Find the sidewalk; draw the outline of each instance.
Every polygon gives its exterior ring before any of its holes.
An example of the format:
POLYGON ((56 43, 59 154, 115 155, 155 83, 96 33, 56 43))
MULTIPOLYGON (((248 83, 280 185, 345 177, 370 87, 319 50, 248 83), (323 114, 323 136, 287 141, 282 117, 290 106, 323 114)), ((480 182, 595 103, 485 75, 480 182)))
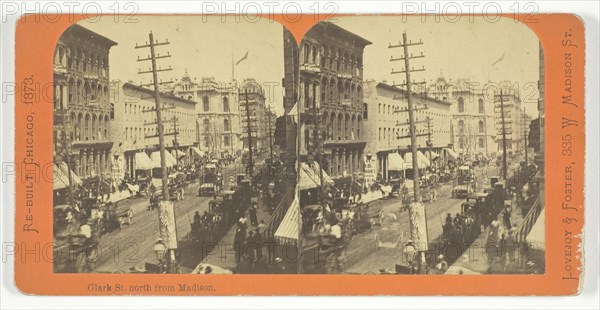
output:
MULTIPOLYGON (((237 226, 235 223, 227 232, 219 242, 219 244, 212 249, 202 262, 217 266, 234 271, 235 271, 238 265, 236 261, 235 252, 233 245, 237 226)), ((265 223, 269 220, 270 216, 269 212, 265 211, 263 207, 259 204, 257 208, 257 214, 258 222, 264 221, 265 223)), ((245 215, 248 220, 248 231, 256 231, 256 226, 251 226, 248 211, 246 211, 245 215)), ((266 257, 266 249, 262 250, 263 257, 266 257)), ((254 202, 257 199, 253 198, 254 202)))
MULTIPOLYGON (((529 253, 525 254, 514 245, 513 250, 507 249, 503 250, 496 246, 498 243, 488 239, 491 228, 487 227, 464 253, 461 257, 454 262, 449 268, 446 274, 543 274, 545 269, 545 252, 531 249, 529 253)), ((518 211, 518 207, 513 207, 510 220, 512 224, 520 225, 524 219, 523 215, 518 211)), ((498 237, 508 232, 502 221, 502 213, 500 213, 497 218, 500 223, 498 237)))

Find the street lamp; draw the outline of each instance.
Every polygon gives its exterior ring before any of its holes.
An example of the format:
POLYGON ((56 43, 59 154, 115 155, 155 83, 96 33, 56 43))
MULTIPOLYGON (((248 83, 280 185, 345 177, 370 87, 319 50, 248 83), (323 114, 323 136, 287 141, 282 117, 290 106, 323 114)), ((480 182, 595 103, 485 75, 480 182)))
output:
POLYGON ((160 273, 164 270, 166 270, 164 262, 164 258, 167 251, 167 249, 164 244, 162 239, 159 238, 155 245, 153 249, 157 259, 159 266, 160 273))
POLYGON ((409 266, 413 266, 412 265, 417 254, 417 250, 412 239, 409 239, 403 251, 404 256, 409 266))

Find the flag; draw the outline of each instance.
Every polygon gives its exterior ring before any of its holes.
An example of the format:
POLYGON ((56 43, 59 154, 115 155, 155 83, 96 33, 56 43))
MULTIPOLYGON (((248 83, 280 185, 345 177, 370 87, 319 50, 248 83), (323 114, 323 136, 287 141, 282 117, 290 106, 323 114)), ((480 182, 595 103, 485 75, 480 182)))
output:
POLYGON ((493 66, 500 62, 504 59, 505 53, 503 53, 501 57, 497 60, 490 65, 493 66))
POLYGON ((237 65, 248 58, 248 50, 243 57, 234 64, 237 65))

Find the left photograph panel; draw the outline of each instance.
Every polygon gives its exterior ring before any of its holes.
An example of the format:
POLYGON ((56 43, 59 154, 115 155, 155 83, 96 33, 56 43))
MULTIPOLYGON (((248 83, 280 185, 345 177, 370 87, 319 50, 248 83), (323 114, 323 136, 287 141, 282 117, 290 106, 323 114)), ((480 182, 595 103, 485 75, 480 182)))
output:
POLYGON ((285 36, 286 31, 282 25, 267 19, 249 20, 231 16, 138 16, 135 23, 116 23, 109 17, 79 22, 67 28, 57 43, 54 60, 54 119, 53 138, 54 162, 53 207, 54 273, 249 274, 297 274, 299 209, 296 197, 296 133, 294 111, 297 74, 285 74, 285 59, 298 54, 296 43, 285 36))

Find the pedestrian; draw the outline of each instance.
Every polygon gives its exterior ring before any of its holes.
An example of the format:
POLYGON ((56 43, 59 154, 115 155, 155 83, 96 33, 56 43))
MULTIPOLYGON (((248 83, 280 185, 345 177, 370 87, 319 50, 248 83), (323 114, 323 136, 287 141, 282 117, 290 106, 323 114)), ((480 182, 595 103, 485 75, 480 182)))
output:
POLYGON ((262 248, 264 244, 264 239, 262 234, 258 227, 256 228, 254 236, 255 236, 256 248, 256 257, 257 261, 260 261, 262 257, 262 248))
POLYGON ((505 229, 510 229, 511 227, 511 216, 510 209, 508 208, 506 208, 503 214, 503 216, 504 226, 507 228, 505 229))
POLYGON ((234 239, 233 246, 235 253, 235 260, 238 264, 239 263, 241 259, 241 250, 245 236, 244 235, 241 228, 238 227, 235 234, 234 239))
POLYGON ((435 268, 437 273, 440 274, 444 274, 448 269, 448 263, 445 261, 444 256, 445 255, 440 254, 437 259, 437 262, 435 268))
POLYGON ((253 202, 249 210, 250 221, 252 226, 256 226, 258 225, 257 210, 255 202, 254 204, 253 202))
POLYGON ((253 231, 249 231, 248 237, 246 238, 244 246, 244 252, 243 250, 244 257, 247 262, 254 263, 256 262, 256 249, 257 247, 256 238, 253 231))
POLYGON ((261 220, 259 224, 258 225, 257 229, 260 231, 263 231, 266 226, 265 222, 263 221, 265 220, 261 220))

